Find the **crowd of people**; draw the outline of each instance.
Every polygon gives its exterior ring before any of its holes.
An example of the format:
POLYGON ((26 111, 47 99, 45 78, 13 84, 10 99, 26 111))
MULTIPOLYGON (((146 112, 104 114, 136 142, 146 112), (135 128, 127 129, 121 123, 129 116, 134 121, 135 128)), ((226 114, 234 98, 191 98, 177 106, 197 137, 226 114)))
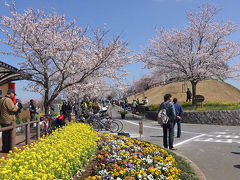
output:
MULTIPOLYGON (((73 104, 69 101, 63 100, 60 106, 60 116, 56 120, 56 122, 61 124, 66 118, 70 123, 72 119, 71 116, 73 112, 75 116, 75 119, 79 119, 86 111, 91 112, 95 114, 99 112, 102 106, 104 106, 108 103, 116 104, 120 106, 126 110, 131 110, 133 114, 136 114, 139 105, 144 105, 148 103, 148 98, 144 97, 140 103, 139 98, 133 100, 131 104, 129 104, 127 98, 122 99, 118 100, 104 101, 90 100, 88 101, 84 100, 79 103, 73 103, 73 104)), ((174 132, 174 128, 177 123, 177 138, 180 138, 181 134, 181 123, 183 112, 182 106, 176 102, 178 102, 177 98, 172 98, 172 94, 166 94, 164 97, 164 102, 160 106, 159 111, 162 109, 166 109, 166 114, 169 119, 167 124, 163 124, 163 143, 164 147, 174 150, 177 149, 173 147, 174 132)), ((14 105, 13 100, 14 96, 16 95, 14 89, 9 89, 6 96, 0 99, 0 126, 5 127, 11 126, 11 123, 21 116, 20 115, 23 108, 23 106, 20 100, 16 98, 16 102, 14 105)), ((11 130, 2 132, 2 152, 9 152, 11 143, 11 130)), ((35 120, 35 115, 38 113, 35 105, 35 101, 31 98, 29 106, 30 119, 31 121, 35 120)), ((187 101, 191 101, 191 93, 188 87, 187 96, 187 101)))
POLYGON ((105 106, 107 102, 103 100, 84 100, 79 103, 78 102, 74 103, 72 103, 69 101, 67 101, 63 100, 60 106, 60 114, 62 114, 66 116, 69 122, 71 121, 71 114, 74 113, 75 117, 75 119, 79 119, 86 111, 91 112, 95 114, 99 112, 101 108, 105 106))
POLYGON ((138 106, 140 105, 144 105, 148 104, 148 98, 146 97, 144 97, 141 102, 139 99, 140 98, 134 99, 133 100, 131 104, 129 103, 127 98, 125 98, 117 100, 115 104, 119 105, 120 106, 125 110, 127 111, 131 111, 134 114, 136 114, 138 106))

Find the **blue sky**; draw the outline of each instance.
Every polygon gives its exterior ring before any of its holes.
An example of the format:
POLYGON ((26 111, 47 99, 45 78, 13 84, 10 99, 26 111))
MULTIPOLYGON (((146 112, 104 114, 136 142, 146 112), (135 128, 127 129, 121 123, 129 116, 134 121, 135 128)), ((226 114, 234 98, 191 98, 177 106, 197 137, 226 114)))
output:
MULTIPOLYGON (((88 25, 92 27, 98 27, 103 28, 105 24, 110 29, 112 34, 121 34, 123 39, 130 43, 129 48, 136 52, 140 51, 143 47, 147 45, 148 41, 154 34, 154 29, 155 27, 159 28, 163 26, 167 28, 180 28, 186 25, 187 22, 186 17, 186 11, 190 11, 196 9, 196 5, 203 2, 209 2, 218 6, 222 9, 216 17, 217 20, 229 20, 235 22, 240 23, 240 15, 239 10, 240 4, 240 0, 211 0, 207 1, 193 0, 20 0, 16 0, 16 7, 18 12, 23 12, 23 10, 28 8, 41 9, 49 11, 54 8, 58 14, 64 14, 71 20, 76 19, 79 26, 84 26, 88 25)), ((130 74, 127 79, 131 82, 135 80, 150 71, 143 69, 143 64, 139 63, 137 64, 133 64, 126 67, 130 74)), ((27 83, 23 81, 18 81, 16 85, 18 97, 25 100, 33 98, 40 98, 38 94, 26 92, 22 89, 24 85, 26 87, 27 83)), ((0 60, 9 64, 17 67, 21 59, 17 58, 0 55, 0 60)), ((4 5, 4 0, 0 0, 0 15, 9 15, 8 9, 4 5)), ((235 41, 240 42, 240 32, 235 32, 230 38, 235 41)), ((240 89, 240 84, 238 81, 228 80, 226 81, 240 89)), ((8 48, 0 44, 0 48, 8 50, 8 48)), ((240 59, 238 57, 234 60, 240 63, 240 59)), ((2 38, 1 33, 0 38, 2 38)))

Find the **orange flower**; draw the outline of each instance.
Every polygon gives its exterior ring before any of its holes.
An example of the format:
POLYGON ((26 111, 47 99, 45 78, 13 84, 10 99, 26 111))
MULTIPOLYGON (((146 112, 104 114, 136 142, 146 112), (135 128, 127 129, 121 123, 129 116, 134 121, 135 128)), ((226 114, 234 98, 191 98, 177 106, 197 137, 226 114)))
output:
POLYGON ((117 164, 121 164, 121 161, 117 161, 117 164))
POLYGON ((125 180, 135 180, 135 178, 133 177, 128 176, 123 179, 125 180))

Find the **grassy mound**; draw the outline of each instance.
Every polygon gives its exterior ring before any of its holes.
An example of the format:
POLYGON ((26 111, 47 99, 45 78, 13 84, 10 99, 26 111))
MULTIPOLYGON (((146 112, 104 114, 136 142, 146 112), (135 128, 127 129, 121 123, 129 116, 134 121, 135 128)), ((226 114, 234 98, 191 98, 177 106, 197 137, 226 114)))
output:
MULTIPOLYGON (((203 81, 198 83, 197 88, 197 94, 203 95, 205 98, 205 102, 233 102, 237 103, 240 102, 240 90, 229 84, 224 82, 220 82, 215 80, 210 80, 206 81, 203 81)), ((186 86, 183 86, 184 83, 179 82, 181 83, 173 83, 163 86, 156 87, 148 90, 143 93, 136 94, 136 97, 140 99, 140 100, 144 97, 142 96, 147 96, 149 100, 149 101, 148 105, 153 104, 160 104, 163 100, 163 96, 167 93, 171 93, 174 97, 178 98, 179 102, 185 102, 186 100, 186 90, 187 86, 191 91, 191 85, 189 81, 186 86)), ((132 96, 128 98, 129 102, 133 102, 132 101, 135 97, 133 96, 132 96)))

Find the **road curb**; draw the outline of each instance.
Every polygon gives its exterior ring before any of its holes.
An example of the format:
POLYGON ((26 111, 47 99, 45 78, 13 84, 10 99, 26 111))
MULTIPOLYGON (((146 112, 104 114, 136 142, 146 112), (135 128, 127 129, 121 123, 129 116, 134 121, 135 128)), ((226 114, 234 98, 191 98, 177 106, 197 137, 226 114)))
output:
POLYGON ((182 157, 191 167, 194 171, 199 179, 200 180, 207 180, 205 176, 198 166, 192 161, 188 158, 185 156, 181 154, 176 152, 177 151, 172 152, 174 153, 178 156, 182 157))

